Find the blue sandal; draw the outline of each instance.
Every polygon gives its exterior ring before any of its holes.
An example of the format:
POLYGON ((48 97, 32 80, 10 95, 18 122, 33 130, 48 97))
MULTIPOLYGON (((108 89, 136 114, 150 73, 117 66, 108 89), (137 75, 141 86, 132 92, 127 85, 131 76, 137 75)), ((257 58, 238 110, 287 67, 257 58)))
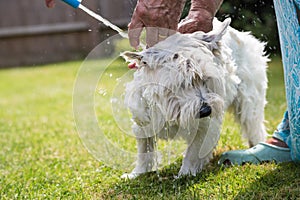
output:
POLYGON ((279 163, 286 162, 290 162, 292 161, 290 153, 290 149, 288 148, 279 147, 271 144, 264 143, 262 142, 251 148, 246 150, 239 150, 229 151, 222 154, 220 159, 218 162, 219 165, 242 165, 246 163, 259 164, 263 163, 264 162, 274 162, 279 163))

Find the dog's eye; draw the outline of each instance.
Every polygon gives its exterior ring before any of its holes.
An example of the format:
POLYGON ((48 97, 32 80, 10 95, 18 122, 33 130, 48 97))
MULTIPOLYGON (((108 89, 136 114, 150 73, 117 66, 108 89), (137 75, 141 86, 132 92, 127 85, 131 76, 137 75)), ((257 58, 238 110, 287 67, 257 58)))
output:
POLYGON ((176 59, 180 56, 177 54, 178 53, 174 54, 173 59, 176 59))
POLYGON ((144 65, 147 65, 147 62, 146 61, 142 61, 143 66, 144 65))

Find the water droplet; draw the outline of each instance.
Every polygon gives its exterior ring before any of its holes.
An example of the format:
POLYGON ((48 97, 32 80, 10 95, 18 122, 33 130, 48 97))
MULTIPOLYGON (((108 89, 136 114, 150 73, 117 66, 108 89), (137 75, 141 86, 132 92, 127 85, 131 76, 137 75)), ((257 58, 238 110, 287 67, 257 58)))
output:
POLYGON ((118 99, 116 98, 111 98, 110 101, 112 104, 115 103, 119 102, 118 101, 118 99))
POLYGON ((103 88, 99 88, 101 89, 98 89, 98 93, 103 96, 106 96, 107 94, 107 90, 103 88))

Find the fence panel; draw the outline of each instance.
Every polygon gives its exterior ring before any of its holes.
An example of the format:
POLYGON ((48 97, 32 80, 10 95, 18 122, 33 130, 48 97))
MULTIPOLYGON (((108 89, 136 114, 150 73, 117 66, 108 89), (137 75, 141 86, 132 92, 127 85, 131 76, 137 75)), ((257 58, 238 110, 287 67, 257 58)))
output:
MULTIPOLYGON (((69 60, 80 59, 84 58, 99 42, 107 38, 107 32, 112 32, 108 28, 102 25, 94 19, 90 17, 85 13, 78 9, 74 9, 57 0, 55 8, 51 9, 46 8, 44 0, 10 0, 8 1, 0 0, 0 68, 15 66, 32 65, 69 60)), ((122 28, 126 28, 136 1, 134 0, 85 0, 83 4, 115 23, 122 28)))

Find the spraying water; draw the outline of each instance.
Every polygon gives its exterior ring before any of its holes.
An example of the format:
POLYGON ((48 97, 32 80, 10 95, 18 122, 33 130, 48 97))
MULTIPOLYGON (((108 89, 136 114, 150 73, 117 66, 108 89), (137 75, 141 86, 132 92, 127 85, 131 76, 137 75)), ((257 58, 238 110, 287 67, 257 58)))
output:
MULTIPOLYGON (((81 1, 83 0, 61 0, 74 8, 78 8, 80 9, 92 17, 101 22, 108 27, 109 27, 114 30, 118 32, 122 37, 128 39, 128 33, 127 33, 117 26, 111 23, 111 22, 99 15, 94 12, 81 4, 81 1)), ((146 47, 146 45, 142 44, 140 44, 143 49, 147 48, 146 47)))
POLYGON ((117 26, 111 23, 111 22, 97 14, 92 11, 86 7, 81 4, 77 7, 79 8, 85 12, 92 17, 103 23, 105 25, 118 32, 123 38, 127 38, 128 40, 128 34, 121 29, 117 26))

